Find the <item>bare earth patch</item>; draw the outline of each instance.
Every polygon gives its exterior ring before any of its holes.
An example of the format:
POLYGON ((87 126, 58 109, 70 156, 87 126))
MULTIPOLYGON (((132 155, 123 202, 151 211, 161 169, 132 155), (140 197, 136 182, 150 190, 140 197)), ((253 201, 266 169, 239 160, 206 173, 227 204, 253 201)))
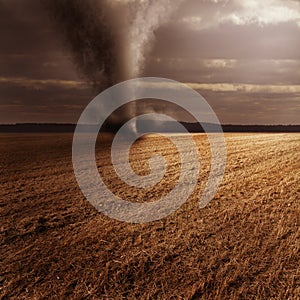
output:
MULTIPOLYGON (((224 180, 215 197, 206 208, 199 210, 198 203, 209 169, 209 153, 207 141, 204 135, 194 135, 194 139, 199 147, 202 167, 197 188, 186 203, 176 212, 165 219, 147 224, 129 224, 110 219, 97 211, 85 199, 78 187, 73 173, 71 157, 72 134, 0 134, 0 188, 1 236, 0 298, 5 299, 63 299, 67 298, 76 299, 299 299, 300 289, 299 253, 300 243, 299 229, 300 193, 300 134, 226 134, 228 158, 224 180)), ((96 147, 100 173, 105 176, 105 182, 118 195, 131 201, 155 201, 172 189, 178 180, 179 158, 173 144, 160 137, 151 136, 137 142, 132 149, 131 156, 132 167, 140 176, 149 172, 147 160, 153 152, 162 153, 168 163, 167 174, 157 186, 143 190, 128 186, 118 179, 110 163, 109 138, 96 147)))

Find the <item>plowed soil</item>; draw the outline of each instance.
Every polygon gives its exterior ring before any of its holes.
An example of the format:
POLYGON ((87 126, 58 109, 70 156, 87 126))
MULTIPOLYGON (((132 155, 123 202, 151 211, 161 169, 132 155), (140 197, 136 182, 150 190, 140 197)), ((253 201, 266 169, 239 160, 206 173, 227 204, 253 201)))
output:
MULTIPOLYGON (((0 190, 1 236, 0 298, 7 299, 214 299, 299 299, 300 289, 299 249, 300 245, 299 219, 300 209, 300 134, 226 134, 227 164, 224 180, 214 198, 204 209, 199 209, 198 202, 209 170, 210 158, 207 140, 204 135, 193 135, 198 147, 202 166, 197 187, 186 203, 178 210, 162 220, 144 224, 130 224, 111 219, 99 212, 85 199, 78 186, 73 171, 71 158, 72 134, 0 134, 0 190)), ((105 137, 97 148, 99 170, 108 186, 118 195, 131 201, 155 201, 172 189, 178 179, 179 157, 174 145, 162 137, 149 136, 136 142, 131 152, 132 167, 140 176, 149 172, 148 159, 152 153, 163 153, 168 164, 166 175, 158 185, 144 190, 128 186, 119 179, 110 164, 110 137, 105 137)))

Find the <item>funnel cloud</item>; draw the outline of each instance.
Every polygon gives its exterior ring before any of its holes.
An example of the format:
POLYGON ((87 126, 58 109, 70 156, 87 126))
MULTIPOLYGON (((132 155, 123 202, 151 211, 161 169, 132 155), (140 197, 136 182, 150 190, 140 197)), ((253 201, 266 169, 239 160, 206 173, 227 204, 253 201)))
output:
MULTIPOLYGON (((98 92, 120 82, 140 76, 143 69, 146 57, 152 46, 155 36, 155 30, 162 24, 167 21, 182 1, 156 0, 113 1, 99 0, 45 0, 43 2, 52 17, 56 22, 57 30, 61 32, 68 48, 72 53, 74 61, 78 69, 98 92)), ((133 103, 110 117, 112 123, 123 123, 136 115, 136 105, 133 103)))

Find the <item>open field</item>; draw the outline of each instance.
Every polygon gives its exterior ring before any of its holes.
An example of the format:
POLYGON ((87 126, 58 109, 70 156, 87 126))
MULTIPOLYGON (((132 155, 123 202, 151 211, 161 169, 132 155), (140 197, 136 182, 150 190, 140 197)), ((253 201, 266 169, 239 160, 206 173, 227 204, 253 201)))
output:
MULTIPOLYGON (((0 134, 0 190, 1 236, 0 299, 66 299, 295 299, 299 299, 300 286, 299 252, 300 248, 300 185, 300 134, 226 134, 228 158, 224 180, 212 202, 202 210, 198 209, 198 198, 203 189, 209 168, 209 153, 204 135, 193 135, 201 155, 202 168, 196 190, 185 204, 176 212, 162 220, 146 224, 129 224, 110 219, 98 212, 84 198, 74 178, 71 158, 72 134, 0 134)), ((143 190, 127 186, 118 179, 109 161, 108 140, 99 145, 97 156, 101 174, 105 175, 106 184, 119 195, 133 201, 140 198, 154 201, 172 189, 178 178, 178 154, 172 144, 161 137, 148 137, 137 142, 131 152, 133 169, 140 174, 147 174, 147 159, 153 151, 164 153, 168 165, 166 177, 155 187, 143 190)))

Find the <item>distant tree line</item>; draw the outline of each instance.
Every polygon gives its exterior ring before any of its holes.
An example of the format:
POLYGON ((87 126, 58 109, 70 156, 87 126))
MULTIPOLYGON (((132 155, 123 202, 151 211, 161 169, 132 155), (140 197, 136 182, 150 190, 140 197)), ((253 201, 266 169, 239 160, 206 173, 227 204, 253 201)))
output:
MULTIPOLYGON (((21 123, 17 124, 4 124, 0 125, 0 132, 5 133, 73 133, 76 127, 76 124, 66 124, 44 123, 21 123)), ((226 124, 221 126, 224 132, 300 132, 300 125, 240 125, 226 124)), ((148 121, 141 124, 137 122, 137 129, 141 132, 176 132, 175 127, 173 122, 156 122, 148 121)), ((198 123, 180 122, 190 133, 204 133, 204 126, 207 132, 212 132, 218 131, 218 125, 206 123, 202 126, 198 123)), ((104 123, 101 129, 102 132, 117 132, 120 128, 122 124, 117 125, 113 125, 106 123, 104 123)), ((95 129, 95 125, 82 125, 82 130, 88 132, 93 129, 95 129)))

